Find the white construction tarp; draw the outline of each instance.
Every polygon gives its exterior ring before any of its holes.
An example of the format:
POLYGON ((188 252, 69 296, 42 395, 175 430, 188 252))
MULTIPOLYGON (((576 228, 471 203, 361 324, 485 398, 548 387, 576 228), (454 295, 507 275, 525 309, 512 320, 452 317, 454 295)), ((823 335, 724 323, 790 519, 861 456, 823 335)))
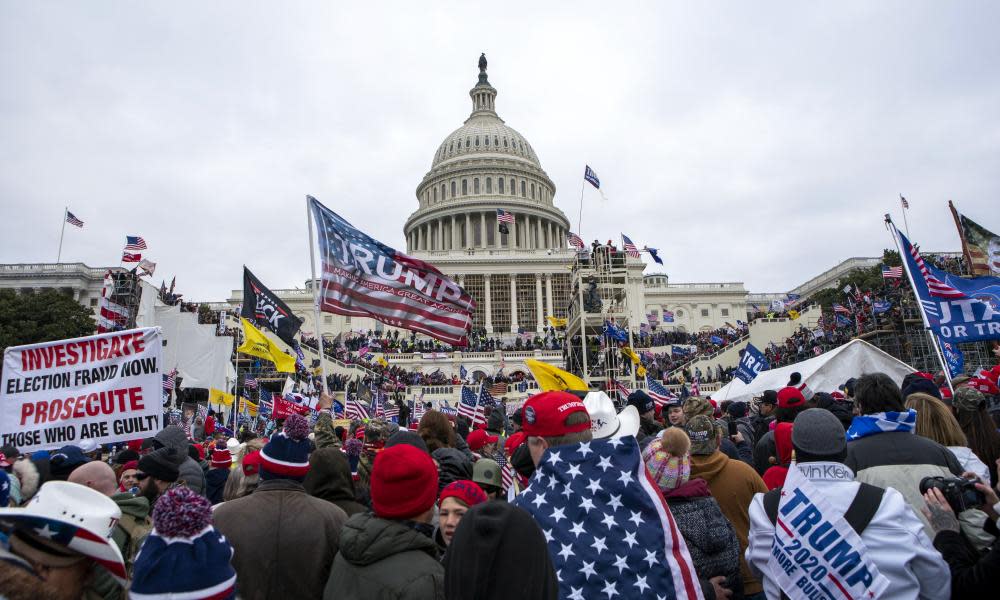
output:
POLYGON ((785 386, 793 372, 801 373, 802 381, 814 392, 832 392, 850 378, 859 376, 865 373, 881 372, 890 376, 899 385, 906 375, 915 372, 913 368, 866 342, 855 339, 835 349, 805 361, 762 372, 748 385, 741 380, 735 379, 712 394, 713 399, 749 402, 752 398, 760 395, 766 390, 778 390, 785 386))
POLYGON ((235 383, 236 374, 231 362, 234 339, 229 336, 216 336, 216 325, 199 325, 197 313, 181 312, 179 306, 157 306, 155 310, 156 316, 156 324, 162 328, 166 344, 163 350, 163 361, 164 373, 176 367, 184 388, 213 388, 228 391, 227 383, 235 383))

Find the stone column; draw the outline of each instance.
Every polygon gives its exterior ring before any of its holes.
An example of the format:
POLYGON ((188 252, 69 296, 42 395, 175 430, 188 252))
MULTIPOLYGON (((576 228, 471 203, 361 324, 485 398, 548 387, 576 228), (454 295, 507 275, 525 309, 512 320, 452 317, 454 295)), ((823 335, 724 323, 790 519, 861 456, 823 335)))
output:
POLYGON ((484 278, 485 323, 484 326, 486 330, 487 334, 493 334, 491 296, 491 275, 487 273, 483 276, 484 278))
POLYGON ((465 243, 463 247, 466 248, 474 246, 473 241, 472 231, 470 219, 471 215, 468 213, 466 213, 464 219, 465 243))
POLYGON ((480 229, 481 239, 481 248, 488 248, 487 240, 486 221, 485 213, 479 213, 480 221, 479 225, 480 229))
POLYGON ((553 232, 553 226, 551 220, 547 224, 548 239, 549 237, 548 247, 553 248, 559 248, 563 246, 557 245, 553 232))
POLYGON ((542 276, 540 273, 536 273, 535 277, 536 297, 536 308, 537 324, 536 331, 542 332, 544 325, 544 320, 542 306, 543 302, 542 297, 542 276))
POLYGON ((509 277, 510 281, 510 292, 511 298, 510 302, 511 314, 511 332, 515 334, 518 330, 517 302, 516 275, 512 273, 509 277))
POLYGON ((458 248, 460 244, 460 240, 458 235, 458 231, 456 225, 456 216, 453 214, 451 217, 451 250, 454 250, 458 248))
POLYGON ((555 316, 553 310, 552 283, 552 273, 545 273, 546 299, 546 307, 547 315, 555 316))

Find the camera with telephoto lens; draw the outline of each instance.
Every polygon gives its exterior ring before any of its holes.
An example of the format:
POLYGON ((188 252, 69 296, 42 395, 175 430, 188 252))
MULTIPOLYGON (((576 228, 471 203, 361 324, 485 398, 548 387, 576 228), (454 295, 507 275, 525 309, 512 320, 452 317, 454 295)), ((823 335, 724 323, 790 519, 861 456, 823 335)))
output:
POLYGON ((949 477, 938 476, 934 477, 924 477, 919 484, 919 488, 922 495, 932 488, 938 489, 943 495, 954 512, 958 514, 968 509, 981 507, 985 502, 985 495, 975 488, 976 481, 957 477, 949 477))

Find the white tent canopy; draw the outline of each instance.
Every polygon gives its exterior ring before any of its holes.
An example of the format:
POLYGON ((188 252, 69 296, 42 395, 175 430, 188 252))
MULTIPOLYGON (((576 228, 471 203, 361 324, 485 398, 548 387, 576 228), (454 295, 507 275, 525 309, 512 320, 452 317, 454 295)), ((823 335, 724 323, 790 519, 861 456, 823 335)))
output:
POLYGON ((785 386, 793 372, 801 373, 802 380, 813 392, 830 392, 837 389, 848 379, 866 373, 881 372, 887 374, 899 385, 907 374, 912 373, 915 369, 862 340, 855 339, 837 348, 813 358, 794 364, 762 372, 749 385, 736 378, 711 396, 716 400, 750 401, 753 397, 761 395, 765 390, 778 390, 785 386))

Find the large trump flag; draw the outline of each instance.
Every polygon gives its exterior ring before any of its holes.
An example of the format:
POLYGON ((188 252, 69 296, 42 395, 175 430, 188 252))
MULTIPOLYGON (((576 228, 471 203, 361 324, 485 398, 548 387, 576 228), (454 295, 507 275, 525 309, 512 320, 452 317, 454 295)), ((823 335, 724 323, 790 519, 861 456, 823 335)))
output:
POLYGON ((430 264, 408 256, 370 237, 310 196, 309 206, 316 225, 322 268, 322 285, 319 304, 321 310, 342 315, 374 318, 386 324, 415 331, 456 346, 466 346, 475 303, 461 287, 430 264))

